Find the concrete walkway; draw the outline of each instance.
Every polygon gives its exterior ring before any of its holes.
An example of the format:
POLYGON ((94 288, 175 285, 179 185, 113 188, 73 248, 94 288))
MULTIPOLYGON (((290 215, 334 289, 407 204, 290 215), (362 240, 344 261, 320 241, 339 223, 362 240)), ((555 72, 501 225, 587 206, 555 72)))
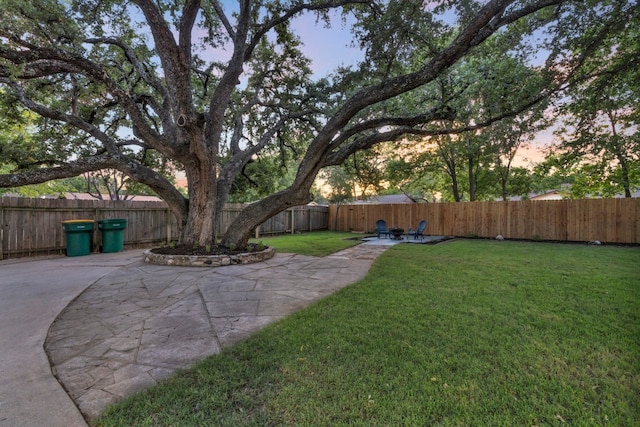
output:
POLYGON ((171 267, 143 264, 140 251, 23 262, 0 261, 0 426, 84 426, 83 417, 94 418, 109 404, 150 386, 174 372, 241 340, 265 326, 363 277, 376 257, 388 247, 371 241, 323 258, 280 253, 265 263, 215 268, 171 267), (64 388, 53 378, 52 371, 64 388))
POLYGON ((85 426, 84 419, 72 401, 52 374, 43 346, 49 327, 60 312, 79 294, 90 285, 106 275, 140 259, 142 251, 133 251, 115 254, 97 254, 85 257, 18 260, 0 261, 0 426, 15 427, 49 426, 54 427, 85 426))

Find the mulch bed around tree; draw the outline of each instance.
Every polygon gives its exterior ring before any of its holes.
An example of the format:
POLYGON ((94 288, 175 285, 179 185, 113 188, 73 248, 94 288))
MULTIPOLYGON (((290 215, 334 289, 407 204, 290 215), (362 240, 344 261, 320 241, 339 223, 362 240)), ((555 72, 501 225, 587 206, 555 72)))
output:
POLYGON ((265 249, 264 245, 253 244, 249 243, 246 249, 233 249, 223 246, 217 245, 207 246, 179 245, 156 248, 151 249, 151 252, 158 254, 169 255, 194 255, 198 256, 209 255, 235 255, 245 253, 257 252, 265 249))

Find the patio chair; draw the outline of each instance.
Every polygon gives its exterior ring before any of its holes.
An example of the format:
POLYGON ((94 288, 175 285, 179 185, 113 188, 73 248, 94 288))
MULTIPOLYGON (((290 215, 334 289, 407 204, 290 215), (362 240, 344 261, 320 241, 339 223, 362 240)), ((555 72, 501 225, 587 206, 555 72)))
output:
POLYGON ((416 230, 410 230, 410 236, 417 240, 419 236, 422 242, 424 238, 424 232, 427 226, 427 221, 425 220, 421 220, 416 230))
POLYGON ((386 222, 381 219, 376 222, 376 228, 378 239, 382 234, 382 236, 387 235, 385 236, 390 237, 390 233, 388 229, 387 230, 386 222))

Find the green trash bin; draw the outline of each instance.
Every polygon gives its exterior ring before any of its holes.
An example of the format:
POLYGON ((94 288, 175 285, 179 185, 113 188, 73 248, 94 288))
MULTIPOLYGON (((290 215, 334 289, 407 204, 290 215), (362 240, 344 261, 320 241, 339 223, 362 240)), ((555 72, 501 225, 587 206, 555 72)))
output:
POLYGON ((98 225, 101 231, 102 237, 102 253, 119 252, 123 251, 124 241, 124 231, 127 225, 127 219, 106 219, 104 220, 99 220, 98 225))
POLYGON ((66 240, 66 255, 70 257, 89 255, 91 251, 92 236, 94 227, 94 220, 68 220, 62 222, 63 228, 65 232, 66 240))

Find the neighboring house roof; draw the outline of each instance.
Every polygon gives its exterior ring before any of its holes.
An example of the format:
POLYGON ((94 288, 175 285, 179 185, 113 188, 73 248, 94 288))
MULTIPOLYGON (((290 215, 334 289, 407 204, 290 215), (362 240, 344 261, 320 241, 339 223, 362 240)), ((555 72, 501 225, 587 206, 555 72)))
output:
MULTIPOLYGON (((565 189, 560 190, 552 189, 554 190, 549 190, 543 193, 530 193, 527 197, 528 200, 560 200, 564 199, 568 191, 568 187, 563 188, 565 189)), ((640 190, 637 190, 631 193, 631 198, 640 198, 640 190)), ((524 199, 520 196, 513 196, 509 198, 509 201, 520 201, 524 199)), ((601 196, 593 195, 588 195, 584 198, 591 199, 595 199, 602 198, 601 196)), ((612 197, 615 198, 624 198, 624 194, 618 194, 612 197)), ((495 200, 501 200, 500 198, 495 200)))
POLYGON ((563 193, 559 190, 551 190, 544 193, 535 195, 531 195, 529 196, 529 200, 561 200, 565 197, 563 197, 563 193))
MULTIPOLYGON (((66 192, 64 198, 68 199, 85 200, 101 200, 94 197, 87 193, 78 193, 66 192)), ((129 195, 126 200, 133 201, 161 201, 163 200, 156 196, 138 195, 129 195)), ((110 200, 110 196, 107 194, 102 194, 102 200, 110 200)))
POLYGON ((394 195, 373 196, 369 197, 365 200, 359 200, 352 202, 355 204, 411 204, 416 202, 408 196, 404 194, 398 194, 394 195))
MULTIPOLYGON (((565 197, 563 196, 564 192, 560 190, 554 190, 549 190, 543 193, 529 193, 525 199, 521 196, 512 196, 507 199, 510 201, 535 200, 561 200, 565 197)), ((496 201, 501 201, 502 199, 500 198, 496 201)))
MULTIPOLYGON (((640 198, 640 189, 637 190, 631 193, 631 197, 634 198, 640 198)), ((623 198, 625 197, 624 194, 618 194, 613 197, 615 198, 623 198)))

